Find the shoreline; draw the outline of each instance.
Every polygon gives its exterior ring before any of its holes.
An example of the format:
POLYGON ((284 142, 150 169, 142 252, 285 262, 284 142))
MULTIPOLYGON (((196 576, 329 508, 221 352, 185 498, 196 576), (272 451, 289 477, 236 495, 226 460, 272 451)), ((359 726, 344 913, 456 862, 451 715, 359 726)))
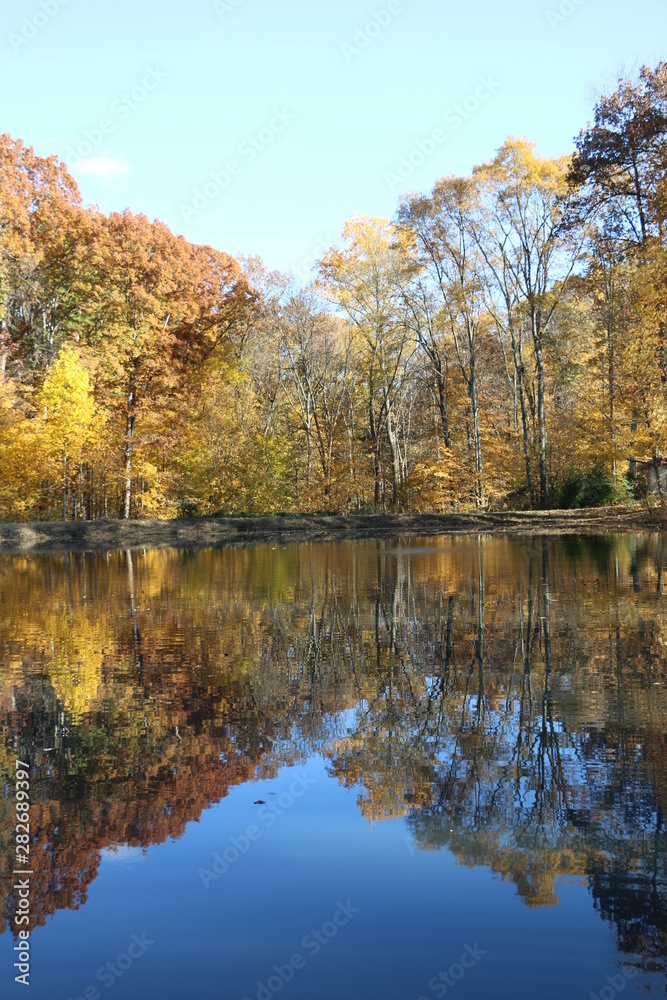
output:
POLYGON ((641 508, 607 507, 584 510, 446 514, 309 515, 305 514, 247 517, 210 517, 182 520, 149 520, 121 521, 0 523, 0 554, 95 552, 143 548, 171 548, 192 549, 271 541, 290 542, 376 538, 429 537, 466 534, 600 535, 622 533, 667 531, 667 511, 641 508))

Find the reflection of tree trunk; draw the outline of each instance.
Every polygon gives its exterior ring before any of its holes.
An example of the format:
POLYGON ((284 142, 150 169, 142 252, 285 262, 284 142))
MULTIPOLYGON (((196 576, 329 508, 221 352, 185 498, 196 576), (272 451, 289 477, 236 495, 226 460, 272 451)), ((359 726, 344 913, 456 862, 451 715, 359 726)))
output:
POLYGON ((477 710, 478 717, 483 716, 484 702, 484 648, 485 626, 485 585, 484 562, 484 545, 480 538, 478 542, 478 591, 479 595, 476 652, 479 676, 479 688, 477 710))
POLYGON ((551 598, 550 575, 550 544, 547 539, 543 539, 542 546, 542 566, 543 578, 542 582, 543 598, 543 607, 542 612, 544 644, 545 672, 545 687, 543 705, 543 726, 546 727, 547 720, 551 714, 551 672, 552 668, 551 653, 551 598))
POLYGON ((440 630, 438 647, 441 666, 437 692, 441 699, 440 718, 438 725, 438 737, 442 715, 442 698, 449 692, 451 677, 451 666, 453 659, 453 629, 454 597, 450 595, 448 599, 448 603, 444 642, 440 630), (443 656, 443 644, 444 646, 444 659, 443 656))
POLYGON ((531 542, 529 558, 528 601, 526 632, 525 639, 523 632, 523 600, 520 607, 521 641, 523 656, 523 669, 519 710, 519 721, 516 746, 517 752, 517 787, 519 787, 522 772, 521 753, 523 746, 526 726, 529 721, 532 704, 531 677, 531 650, 533 638, 533 617, 534 613, 533 592, 534 562, 534 543, 531 542))
MULTIPOLYGON (((619 608, 617 603, 616 610, 616 641, 615 645, 616 657, 617 701, 618 710, 617 727, 618 735, 627 733, 628 729, 626 725, 625 714, 625 706, 626 700, 623 679, 623 659, 621 653, 621 646, 619 608)), ((613 669, 613 646, 610 650, 610 668, 613 669)), ((624 753, 621 760, 625 761, 627 758, 624 753)), ((610 629, 610 646, 612 646, 611 631, 610 629)))
POLYGON ((448 687, 450 678, 450 671, 453 655, 453 625, 454 597, 450 595, 448 603, 445 650, 445 677, 448 687))
POLYGON ((131 551, 128 549, 125 551, 128 571, 128 582, 130 609, 134 656, 135 668, 136 666, 139 683, 143 685, 144 681, 144 673, 143 656, 141 650, 142 639, 137 608, 135 602, 134 578, 133 563, 131 551))
POLYGON ((398 558, 396 556, 396 568, 391 606, 390 621, 390 651, 394 657, 397 651, 397 640, 399 612, 399 586, 400 566, 398 558))
POLYGON ((387 571, 389 560, 378 545, 377 558, 377 584, 375 610, 375 627, 376 659, 379 675, 382 675, 381 660, 382 644, 380 639, 382 618, 388 635, 388 643, 392 666, 399 649, 398 634, 400 616, 401 576, 401 569, 398 557, 392 558, 390 566, 391 576, 387 571), (391 599, 385 603, 385 596, 389 598, 389 590, 391 586, 391 599))
POLYGON ((318 623, 316 611, 316 597, 314 584, 312 589, 311 608, 311 618, 309 632, 309 639, 306 658, 310 665, 311 710, 316 701, 315 694, 316 680, 320 671, 322 655, 322 645, 324 633, 324 619, 328 602, 328 588, 329 580, 327 574, 320 618, 318 623))
POLYGON ((378 677, 382 677, 381 660, 380 627, 380 620, 381 604, 383 585, 383 565, 380 544, 378 542, 377 559, 377 583, 375 607, 375 632, 376 662, 378 673, 378 677))
POLYGON ((639 548, 635 545, 631 554, 631 563, 630 570, 633 581, 633 589, 635 593, 641 593, 641 586, 639 570, 639 548))
POLYGON ((567 787, 564 776, 558 735, 554 727, 552 697, 551 588, 550 561, 550 541, 543 538, 542 552, 541 611, 545 672, 540 740, 538 746, 539 758, 537 764, 536 807, 539 813, 539 823, 543 823, 543 810, 548 806, 554 811, 561 809, 560 796, 567 798, 567 787))

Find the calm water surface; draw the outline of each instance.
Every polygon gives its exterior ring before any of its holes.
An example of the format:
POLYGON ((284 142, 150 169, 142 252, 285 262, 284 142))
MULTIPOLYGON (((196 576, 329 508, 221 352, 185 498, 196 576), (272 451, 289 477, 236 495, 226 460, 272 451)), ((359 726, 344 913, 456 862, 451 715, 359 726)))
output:
POLYGON ((597 539, 467 538, 250 547, 198 552, 165 551, 0 558, 0 756, 5 796, 0 799, 0 995, 50 1000, 147 997, 223 1000, 421 1000, 435 998, 600 998, 664 993, 667 949, 667 619, 663 577, 667 540, 655 535, 597 539), (30 763, 30 993, 15 983, 15 759, 30 763))

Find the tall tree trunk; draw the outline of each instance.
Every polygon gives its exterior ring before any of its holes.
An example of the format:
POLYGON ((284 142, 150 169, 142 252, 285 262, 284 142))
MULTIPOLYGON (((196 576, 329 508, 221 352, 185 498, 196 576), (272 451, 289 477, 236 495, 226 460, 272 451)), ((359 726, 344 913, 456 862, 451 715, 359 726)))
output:
POLYGON ((436 378, 438 390, 438 401, 442 430, 443 439, 446 447, 451 450, 451 439, 448 422, 448 387, 447 380, 442 373, 442 366, 438 365, 436 369, 436 378))
POLYGON ((509 325, 518 394, 521 412, 524 462, 526 470, 526 479, 531 501, 531 507, 535 507, 535 493, 531 467, 529 418, 527 408, 524 379, 525 375, 521 343, 517 341, 513 324, 510 320, 509 325))
POLYGON ((537 403, 538 419, 538 439, 540 482, 540 499, 542 507, 546 505, 548 498, 547 434, 545 396, 545 384, 543 350, 541 336, 533 317, 533 336, 536 360, 538 397, 537 403))
POLYGON ((63 522, 67 521, 67 465, 68 460, 66 447, 63 452, 63 522))
POLYGON ((609 398, 610 439, 612 454, 612 474, 615 481, 617 477, 616 448, 615 419, 615 349, 613 329, 613 320, 610 320, 607 331, 608 353, 608 376, 609 398))
POLYGON ((128 394, 126 420, 126 430, 124 454, 125 466, 125 483, 123 515, 125 520, 129 520, 131 513, 132 458, 134 432, 135 424, 136 382, 136 377, 134 371, 130 377, 130 384, 128 394))
POLYGON ((78 489, 78 496, 77 500, 78 512, 78 516, 80 520, 85 520, 84 495, 83 470, 83 463, 79 462, 78 489))
POLYGON ((471 366, 471 376, 468 386, 473 426, 473 438, 475 469, 475 494, 478 507, 485 507, 485 493, 483 479, 483 472, 479 410, 476 382, 476 372, 474 362, 471 366))
POLYGON ((380 456, 379 441, 375 441, 374 458, 374 476, 375 480, 374 487, 374 503, 375 507, 379 507, 380 503, 381 489, 381 467, 380 456))
POLYGON ((402 479, 400 459, 396 437, 393 426, 391 410, 389 406, 387 407, 386 428, 387 434, 392 460, 393 503, 397 505, 400 486, 402 479))
POLYGON ((310 398, 308 400, 305 422, 305 428, 307 440, 307 486, 310 487, 312 483, 312 432, 310 406, 310 398))
POLYGON ((374 448, 374 503, 377 508, 380 502, 380 436, 376 427, 374 410, 373 409, 373 385, 370 381, 369 388, 369 405, 368 409, 369 417, 369 435, 374 448))
POLYGON ((526 471, 526 479, 531 501, 531 507, 535 508, 535 491, 532 474, 530 448, 530 436, 529 419, 527 409, 525 391, 523 383, 523 374, 520 374, 518 386, 522 421, 522 435, 524 460, 526 471))

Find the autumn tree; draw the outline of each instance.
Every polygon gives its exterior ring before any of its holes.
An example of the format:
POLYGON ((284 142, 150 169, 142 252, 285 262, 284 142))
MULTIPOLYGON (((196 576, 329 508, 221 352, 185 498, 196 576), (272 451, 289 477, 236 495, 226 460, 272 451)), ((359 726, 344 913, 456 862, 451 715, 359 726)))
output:
POLYGON ((635 244, 643 244, 652 236, 659 235, 664 217, 664 200, 667 163, 665 157, 667 142, 667 63, 662 62, 653 70, 646 66, 641 69, 638 81, 620 79, 616 90, 610 95, 602 95, 595 108, 593 122, 580 132, 568 176, 571 184, 583 188, 588 200, 589 209, 596 212, 610 207, 624 236, 635 244))
POLYGON ((68 497, 68 486, 71 475, 71 469, 79 464, 91 443, 96 429, 96 414, 91 380, 77 353, 70 347, 64 347, 43 383, 37 398, 37 405, 42 419, 37 421, 38 445, 45 451, 46 469, 54 469, 56 461, 60 466, 62 486, 62 520, 67 521, 68 497))
POLYGON ((86 304, 87 340, 101 353, 97 377, 100 397, 123 418, 124 477, 122 515, 127 520, 132 512, 133 456, 137 437, 137 418, 146 425, 139 442, 144 445, 169 439, 173 426, 183 412, 183 395, 188 390, 190 369, 204 361, 228 338, 241 334, 253 304, 253 295, 236 262, 228 256, 204 247, 194 247, 182 238, 173 236, 164 224, 127 213, 95 217, 91 235, 95 248, 95 281, 86 304))
MULTIPOLYGON (((664 243, 667 183, 667 64, 661 63, 653 70, 644 65, 636 81, 620 78, 614 92, 601 96, 595 108, 594 121, 579 133, 569 176, 570 185, 581 188, 580 205, 594 235, 589 274, 594 288, 602 276, 606 278, 607 309, 605 315, 609 356, 615 372, 624 371, 623 393, 618 394, 628 403, 623 437, 630 453, 658 457, 667 431, 665 388, 667 384, 667 327, 664 316, 667 299, 667 270, 664 243), (616 318, 624 317, 625 338, 618 341, 616 318), (628 317, 634 320, 628 329, 628 317)), ((610 394, 613 389, 610 370, 610 394)))
MULTIPOLYGON (((480 190, 483 211, 475 230, 477 244, 487 266, 492 293, 498 296, 511 335, 514 364, 520 388, 525 376, 525 364, 517 341, 516 328, 522 321, 526 323, 534 356, 537 390, 537 443, 539 474, 539 496, 542 506, 547 503, 549 495, 548 448, 545 355, 546 341, 557 309, 580 262, 583 252, 583 240, 579 229, 568 224, 568 157, 548 159, 537 156, 534 143, 510 138, 490 162, 474 171, 480 190)), ((527 442, 527 417, 522 401, 522 414, 527 478, 530 489, 532 483, 527 442)))
POLYGON ((75 290, 76 270, 72 265, 76 252, 78 224, 83 212, 77 184, 55 157, 41 158, 32 149, 4 134, 0 138, 0 338, 10 338, 16 346, 24 374, 45 369, 55 358, 68 330, 68 323, 79 302, 75 290))
POLYGON ((385 441, 389 447, 392 482, 392 501, 397 504, 406 466, 405 441, 401 441, 400 418, 401 396, 407 380, 414 349, 404 314, 400 285, 405 258, 398 244, 399 235, 386 219, 354 218, 343 230, 344 247, 331 249, 320 262, 320 273, 328 294, 353 325, 364 347, 361 363, 366 393, 367 433, 372 456, 374 476, 374 505, 381 505, 383 494, 382 467, 382 446, 385 441))
MULTIPOLYGON (((414 249, 414 258, 420 268, 428 275, 440 302, 439 312, 454 349, 454 355, 468 396, 475 471, 475 496, 478 506, 485 506, 479 391, 481 357, 479 344, 483 315, 483 299, 479 248, 471 235, 469 217, 475 206, 475 188, 469 179, 445 178, 437 183, 430 197, 415 197, 403 204, 399 214, 400 223, 414 249)), ((450 435, 443 402, 448 361, 441 337, 434 336, 432 322, 426 311, 427 322, 418 324, 417 337, 436 374, 443 431, 450 435)), ((427 304, 420 289, 421 304, 427 304)))
POLYGON ((283 391, 291 412, 295 415, 306 438, 307 463, 306 482, 309 493, 312 487, 313 457, 317 456, 323 484, 324 502, 328 503, 332 491, 336 451, 342 427, 342 413, 347 401, 348 385, 353 361, 354 341, 351 325, 340 318, 319 310, 312 299, 300 294, 290 298, 281 311, 280 322, 280 352, 283 371, 283 391))

